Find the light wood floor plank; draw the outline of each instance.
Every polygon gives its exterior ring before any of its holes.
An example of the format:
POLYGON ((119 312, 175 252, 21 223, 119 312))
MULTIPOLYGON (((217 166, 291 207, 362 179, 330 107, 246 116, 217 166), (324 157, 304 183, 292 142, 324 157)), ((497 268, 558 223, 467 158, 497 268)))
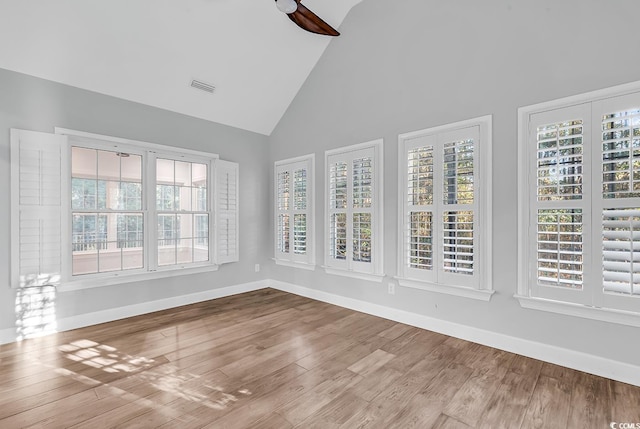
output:
POLYGON ((640 423, 640 388, 499 350, 272 289, 265 289, 0 346, 0 429, 34 428, 161 428, 165 429, 238 428, 264 429, 315 428, 518 428, 608 427, 611 421, 640 423))
POLYGON ((570 403, 571 399, 571 384, 564 380, 560 380, 541 374, 534 389, 532 396, 528 404, 521 426, 522 429, 542 429, 554 427, 567 427, 567 421, 569 412, 571 407, 570 403))

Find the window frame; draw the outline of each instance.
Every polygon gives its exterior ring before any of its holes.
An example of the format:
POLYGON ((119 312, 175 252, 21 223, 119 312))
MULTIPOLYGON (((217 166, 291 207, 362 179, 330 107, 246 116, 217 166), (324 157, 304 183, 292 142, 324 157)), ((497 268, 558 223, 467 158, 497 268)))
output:
POLYGON ((494 292, 492 282, 492 132, 492 115, 479 117, 407 133, 399 134, 398 139, 398 271, 396 278, 401 286, 481 300, 489 301, 494 292), (464 211, 465 204, 445 204, 437 199, 444 197, 443 160, 444 143, 452 139, 464 139, 475 135, 474 150, 473 181, 474 185, 474 203, 469 205, 474 214, 474 271, 472 275, 447 272, 439 264, 444 257, 443 231, 444 225, 443 216, 445 212, 464 211), (432 241, 434 266, 432 270, 419 270, 409 266, 406 250, 408 246, 409 212, 413 212, 412 207, 430 207, 435 240, 432 241), (431 204, 414 206, 408 201, 408 154, 411 149, 423 146, 429 143, 433 148, 433 200, 431 204))
POLYGON ((324 249, 324 263, 322 267, 327 273, 372 281, 381 282, 385 276, 383 269, 384 246, 383 215, 384 202, 383 197, 383 139, 375 140, 325 151, 324 181, 325 185, 324 211, 325 215, 324 249), (354 157, 367 152, 371 153, 373 158, 372 165, 373 178, 372 183, 372 201, 370 209, 362 209, 371 213, 371 263, 352 260, 353 247, 352 220, 348 216, 353 214, 355 209, 351 207, 353 192, 352 173, 354 157), (332 258, 330 252, 331 246, 330 171, 331 158, 341 158, 352 165, 347 167, 347 205, 346 214, 347 236, 346 240, 347 256, 344 261, 337 261, 332 258))
POLYGON ((215 182, 215 163, 220 157, 216 154, 97 134, 56 127, 55 134, 67 136, 67 142, 62 148, 63 156, 61 184, 62 183, 61 199, 63 206, 62 221, 62 281, 58 289, 62 291, 82 289, 198 273, 218 270, 220 262, 217 261, 217 243, 215 223, 216 209, 214 190, 215 182), (71 171, 71 146, 87 147, 100 150, 113 150, 142 155, 142 180, 148 182, 142 186, 142 209, 145 228, 143 265, 141 269, 117 271, 73 276, 71 269, 72 254, 65 249, 71 249, 71 204, 70 193, 71 171), (207 165, 207 202, 209 217, 209 261, 195 263, 158 266, 157 261, 157 225, 155 163, 157 158, 199 163, 207 165))
POLYGON ((310 270, 315 270, 316 261, 315 250, 315 153, 281 160, 274 162, 274 220, 273 224, 274 240, 274 262, 278 265, 288 266, 310 270), (306 254, 294 254, 294 224, 295 214, 305 214, 307 218, 306 225, 306 254), (295 197, 295 171, 306 169, 306 209, 296 209, 294 205, 295 197), (279 200, 278 179, 280 172, 289 171, 289 210, 280 210, 278 206, 279 200), (289 214, 289 252, 281 252, 278 247, 279 225, 279 214, 289 214))
MULTIPOLYGON (((602 157, 600 148, 601 120, 595 120, 597 114, 605 111, 604 106, 608 103, 615 104, 626 96, 640 97, 640 81, 526 106, 520 107, 518 111, 518 216, 518 262, 517 291, 515 295, 522 307, 633 326, 640 326, 640 296, 614 296, 603 291, 602 282, 593 279, 602 276, 602 241, 595 238, 602 235, 602 190, 595 185, 601 182, 602 170, 602 157), (583 251, 584 275, 588 280, 581 291, 558 291, 558 293, 540 293, 533 278, 533 269, 537 263, 534 256, 535 241, 532 237, 533 222, 532 215, 532 198, 529 194, 535 189, 536 184, 532 175, 533 155, 532 135, 536 122, 532 119, 537 115, 558 113, 579 107, 583 106, 588 112, 584 122, 584 128, 589 135, 584 144, 592 149, 585 152, 584 168, 590 175, 585 172, 583 183, 588 188, 584 193, 586 201, 587 219, 583 221, 584 246, 583 251)), ((629 105, 624 108, 638 107, 629 105)))

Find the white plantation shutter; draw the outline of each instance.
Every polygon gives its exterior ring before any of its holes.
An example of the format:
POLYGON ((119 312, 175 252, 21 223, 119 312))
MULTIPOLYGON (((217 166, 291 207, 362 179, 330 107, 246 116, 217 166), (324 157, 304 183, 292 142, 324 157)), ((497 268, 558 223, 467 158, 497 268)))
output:
POLYGON ((398 264, 399 268, 398 283, 404 286, 488 301, 493 293, 491 279, 491 116, 485 116, 400 135, 398 139, 400 220, 399 246, 402 250, 398 264))
POLYGON ((382 264, 381 195, 381 140, 347 147, 326 152, 326 188, 327 198, 326 202, 327 226, 325 264, 327 270, 334 269, 356 273, 371 274, 367 279, 378 280, 382 273, 382 264))
MULTIPOLYGON (((490 150, 488 117, 406 134, 400 136, 400 166, 403 213, 401 283, 416 287, 423 287, 403 280, 413 280, 436 285, 482 289, 481 278, 489 272, 480 273, 482 252, 478 253, 481 244, 487 246, 481 239, 481 221, 488 222, 481 213, 481 201, 488 205, 488 192, 483 187, 480 173, 490 150)), ((473 294, 484 298, 483 294, 473 294)))
POLYGON ((24 287, 50 285, 56 285, 60 283, 62 272, 62 261, 61 244, 62 240, 61 167, 62 160, 61 151, 66 142, 66 137, 44 133, 11 129, 11 159, 12 267, 11 279, 13 287, 24 287))
POLYGON ((603 214, 603 257, 602 261, 603 267, 603 287, 605 291, 631 295, 640 295, 640 208, 633 209, 606 209, 603 214))
POLYGON ((605 292, 611 292, 634 295, 640 295, 640 207, 636 207, 640 196, 640 108, 614 112, 609 112, 602 116, 602 196, 606 203, 602 213, 603 263, 603 287, 605 292))
POLYGON ((239 183, 239 164, 232 162, 220 160, 216 160, 214 168, 215 172, 216 208, 216 234, 217 256, 217 263, 224 263, 235 262, 239 260, 239 183))
POLYGON ((293 192, 294 198, 292 207, 294 211, 293 218, 293 253, 295 256, 299 255, 306 259, 307 252, 308 212, 308 199, 307 195, 308 179, 308 168, 302 166, 294 169, 292 178, 293 184, 293 192))
POLYGON ((602 243, 594 254, 594 265, 601 267, 602 285, 594 287, 594 301, 598 306, 640 312, 640 229, 640 92, 624 96, 616 97, 594 103, 593 109, 594 137, 598 136, 598 154, 594 156, 594 165, 599 164, 598 171, 594 171, 594 188, 600 191, 594 205, 594 235, 599 234, 602 238, 602 243))
MULTIPOLYGON (((442 224, 442 262, 440 266, 443 271, 443 280, 449 273, 473 276, 475 264, 474 257, 474 237, 478 229, 474 220, 474 215, 477 211, 477 201, 475 190, 475 152, 479 136, 478 127, 475 127, 438 136, 442 154, 442 224)), ((458 280, 463 283, 467 280, 458 280)))
POLYGON ((640 202, 640 93, 614 94, 603 91, 592 98, 584 96, 575 104, 560 101, 543 105, 545 109, 523 108, 521 119, 526 127, 527 139, 521 141, 524 156, 528 157, 529 173, 524 194, 529 196, 527 201, 521 201, 522 210, 528 212, 520 227, 528 228, 526 251, 520 262, 527 276, 521 276, 519 293, 527 296, 603 308, 640 312, 640 202))
POLYGON ((437 282, 437 239, 434 222, 434 215, 436 208, 436 201, 434 195, 434 184, 437 180, 434 176, 434 161, 436 140, 435 136, 420 136, 420 137, 404 141, 403 170, 406 170, 406 183, 404 187, 406 210, 404 216, 407 222, 404 234, 404 265, 405 277, 437 282))
POLYGON ((589 125, 590 113, 589 105, 578 105, 570 108, 541 113, 531 116, 529 125, 530 129, 531 149, 536 161, 530 165, 532 176, 530 198, 531 203, 530 216, 534 227, 530 229, 531 249, 536 264, 530 273, 534 295, 550 299, 567 300, 582 303, 590 302, 590 298, 584 290, 584 279, 589 276, 589 265, 585 263, 585 250, 590 245, 591 233, 587 230, 591 218, 588 208, 591 203, 591 185, 585 180, 590 174, 590 155, 585 149, 591 136, 589 125))
POLYGON ((348 266, 347 262, 348 236, 347 227, 348 205, 348 174, 347 163, 341 160, 331 161, 329 168, 329 241, 330 245, 329 250, 329 257, 332 261, 331 265, 345 268, 348 266))
POLYGON ((276 234, 277 252, 288 255, 290 252, 290 221, 289 223, 290 213, 291 175, 289 170, 286 170, 277 172, 276 179, 276 184, 277 200, 276 204, 277 208, 277 229, 276 234))
POLYGON ((311 196, 312 192, 313 155, 275 162, 275 220, 276 224, 275 233, 275 250, 276 262, 293 262, 312 265, 314 261, 312 243, 312 203, 311 196))

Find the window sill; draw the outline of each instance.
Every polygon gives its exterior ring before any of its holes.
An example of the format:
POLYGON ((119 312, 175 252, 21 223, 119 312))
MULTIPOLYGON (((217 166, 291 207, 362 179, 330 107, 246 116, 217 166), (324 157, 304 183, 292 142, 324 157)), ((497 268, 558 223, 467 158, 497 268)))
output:
POLYGON ((316 267, 316 265, 311 263, 295 261, 291 261, 274 258, 273 259, 277 265, 303 269, 307 270, 314 271, 316 267))
POLYGON ((325 266, 321 268, 323 268, 327 274, 337 275, 347 277, 376 282, 382 282, 385 276, 384 274, 374 274, 366 273, 350 270, 341 269, 325 266))
POLYGON ((106 286, 116 285, 134 282, 139 282, 199 273, 217 271, 219 265, 212 264, 203 266, 184 268, 163 269, 156 271, 131 274, 114 274, 107 276, 85 278, 64 282, 57 287, 58 292, 63 292, 87 289, 106 286))
POLYGON ((523 308, 531 309, 584 318, 637 327, 640 327, 640 313, 612 309, 593 307, 580 304, 576 304, 540 298, 530 297, 519 295, 514 295, 523 308))
POLYGON ((400 286, 435 292, 485 301, 490 301, 491 297, 496 291, 491 290, 477 289, 461 286, 454 286, 442 284, 432 283, 422 281, 396 277, 400 286))

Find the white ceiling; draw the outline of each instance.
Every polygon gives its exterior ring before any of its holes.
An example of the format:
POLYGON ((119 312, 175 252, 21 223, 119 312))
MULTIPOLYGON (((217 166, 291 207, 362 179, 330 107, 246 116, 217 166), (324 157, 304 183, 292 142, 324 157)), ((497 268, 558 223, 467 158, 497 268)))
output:
MULTIPOLYGON (((273 0, 0 0, 0 67, 97 92, 268 135, 273 130, 332 38, 303 31, 277 9, 273 0), (212 95, 189 87, 192 78, 213 84, 216 88, 212 95)), ((303 0, 306 6, 343 34, 338 37, 348 37, 348 32, 339 27, 349 10, 362 0, 303 0)))

